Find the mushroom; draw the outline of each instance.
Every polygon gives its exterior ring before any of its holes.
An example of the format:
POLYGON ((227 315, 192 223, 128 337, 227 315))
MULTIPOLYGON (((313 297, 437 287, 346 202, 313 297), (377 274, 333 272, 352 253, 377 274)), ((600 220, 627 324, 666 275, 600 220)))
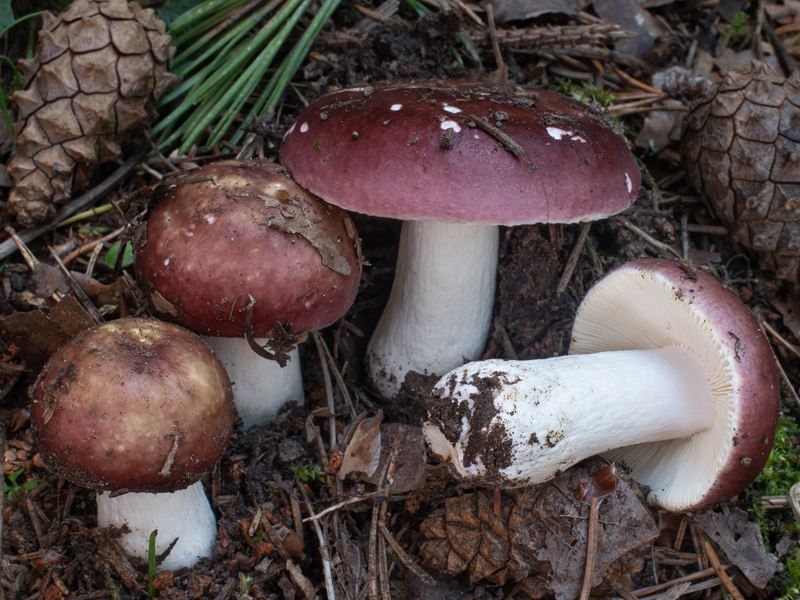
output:
POLYGON ((696 510, 722 501, 742 491, 759 474, 771 450, 778 414, 779 387, 772 351, 750 310, 712 275, 676 261, 643 258, 612 270, 589 290, 575 317, 569 356, 527 361, 487 360, 464 365, 442 376, 424 403, 424 436, 433 452, 449 462, 457 475, 470 482, 501 487, 542 483, 583 459, 598 454, 629 468, 634 479, 650 487, 649 502, 672 511, 696 510))
POLYGON ((368 375, 383 397, 394 397, 410 369, 425 374, 441 374, 466 361, 477 359, 485 345, 493 306, 499 226, 538 223, 572 223, 602 218, 623 210, 635 199, 641 181, 638 167, 624 140, 601 113, 553 92, 487 83, 448 81, 349 88, 327 94, 306 108, 285 133, 279 159, 300 185, 328 201, 351 211, 404 220, 394 283, 387 305, 367 348, 368 375))
POLYGON ((216 519, 199 480, 218 461, 231 435, 235 419, 232 388, 224 367, 198 336, 178 326, 149 319, 123 318, 94 327, 73 338, 50 358, 32 388, 31 419, 38 436, 39 451, 46 465, 65 479, 100 492, 97 497, 98 525, 126 527, 131 531, 122 536, 121 545, 128 554, 147 560, 150 533, 157 529, 156 553, 164 553, 177 537, 177 541, 160 567, 172 570, 194 564, 200 557, 211 556, 216 537, 216 519))
POLYGON ((297 349, 293 344, 301 333, 326 327, 342 317, 355 298, 360 278, 359 246, 354 224, 346 212, 304 191, 280 166, 261 160, 227 160, 165 178, 150 194, 156 204, 137 233, 135 244, 135 268, 140 285, 159 317, 182 325, 203 336, 223 362, 234 384, 236 407, 245 428, 270 420, 288 400, 304 401, 301 370, 297 349), (274 360, 264 360, 251 346, 274 360), (273 353, 263 349, 271 344, 273 353))

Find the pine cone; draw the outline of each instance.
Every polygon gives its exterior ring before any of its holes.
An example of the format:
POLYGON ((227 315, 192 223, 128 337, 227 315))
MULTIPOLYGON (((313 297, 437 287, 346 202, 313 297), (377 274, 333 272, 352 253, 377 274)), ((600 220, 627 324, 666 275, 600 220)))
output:
POLYGON ((762 63, 747 73, 734 72, 712 87, 692 109, 686 121, 682 153, 684 162, 690 181, 706 200, 719 219, 728 226, 734 241, 759 253, 764 267, 775 271, 781 279, 800 281, 800 76, 796 73, 786 79, 762 63))
MULTIPOLYGON (((579 482, 591 476, 591 468, 575 467, 560 474, 551 483, 501 491, 498 505, 492 490, 480 489, 473 493, 447 498, 444 508, 435 510, 419 526, 424 539, 419 548, 423 566, 450 576, 467 573, 471 584, 484 579, 503 586, 509 580, 519 582, 529 597, 538 598, 553 592, 558 599, 576 598, 581 590, 587 547, 589 501, 578 499, 579 482)), ((637 488, 632 487, 628 476, 622 476, 611 494, 603 499, 600 508, 593 585, 600 585, 604 580, 615 581, 623 574, 641 569, 640 550, 658 535, 658 529, 637 488)))
POLYGON ((54 205, 70 198, 75 167, 89 168, 100 163, 119 159, 122 144, 133 130, 154 114, 155 103, 177 79, 168 70, 173 50, 164 23, 155 17, 154 13, 126 0, 77 0, 58 17, 45 13, 34 58, 19 63, 25 89, 14 93, 11 98, 18 109, 20 120, 13 125, 17 147, 6 167, 15 184, 8 198, 9 211, 25 227, 51 219, 55 213, 54 205))

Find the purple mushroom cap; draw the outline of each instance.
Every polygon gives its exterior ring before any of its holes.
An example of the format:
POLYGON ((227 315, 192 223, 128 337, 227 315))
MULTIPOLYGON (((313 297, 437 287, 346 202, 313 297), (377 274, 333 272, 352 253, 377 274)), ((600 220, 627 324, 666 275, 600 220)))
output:
POLYGON ((779 384, 773 353, 754 316, 737 295, 709 273, 674 260, 642 259, 617 267, 591 288, 576 314, 570 354, 584 354, 620 350, 649 349, 678 345, 696 354, 706 366, 714 399, 715 418, 713 427, 688 438, 643 444, 611 451, 606 456, 631 468, 633 477, 651 487, 650 501, 673 510, 695 510, 719 503, 739 493, 753 481, 765 465, 773 444, 779 408, 779 384))
POLYGON ((301 185, 335 205, 361 213, 407 220, 426 220, 493 225, 577 222, 602 218, 619 212, 634 202, 640 183, 639 167, 623 139, 603 114, 554 92, 488 83, 448 81, 385 85, 345 89, 325 95, 307 107, 285 134, 279 158, 301 185))

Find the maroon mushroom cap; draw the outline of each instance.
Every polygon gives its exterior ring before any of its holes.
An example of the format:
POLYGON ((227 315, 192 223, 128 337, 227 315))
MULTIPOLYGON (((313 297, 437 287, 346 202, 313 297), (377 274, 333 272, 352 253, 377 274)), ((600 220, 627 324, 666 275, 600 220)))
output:
POLYGON ((747 487, 763 469, 773 444, 779 409, 779 385, 773 353, 754 316, 733 291, 725 287, 711 274, 675 260, 641 259, 623 265, 611 271, 592 287, 579 308, 574 324, 570 354, 582 354, 619 350, 651 349, 677 345, 697 355, 706 367, 714 403, 714 426, 685 439, 642 444, 608 453, 608 457, 629 466, 635 479, 650 486, 652 502, 672 510, 695 510, 727 500, 747 487))
POLYGON ((576 101, 548 91, 487 83, 448 81, 351 88, 327 94, 305 109, 285 134, 279 159, 300 184, 329 202, 357 212, 409 220, 426 220, 503 225, 549 222, 567 223, 601 218, 619 212, 634 202, 640 183, 640 170, 626 143, 604 115, 576 101))
POLYGON ((301 189, 280 166, 261 160, 233 160, 213 163, 162 181, 151 194, 157 205, 150 212, 135 242, 135 267, 140 284, 159 316, 206 335, 241 337, 245 334, 246 308, 252 296, 253 301, 253 334, 258 337, 268 336, 277 323, 290 323, 292 332, 315 330, 331 324, 341 317, 354 301, 361 275, 357 236, 350 215, 301 189))
POLYGON ((97 490, 126 490, 134 492, 161 492, 182 489, 197 480, 217 463, 231 435, 236 417, 231 384, 221 363, 200 338, 179 326, 150 319, 123 318, 90 329, 71 340, 50 358, 31 390, 31 418, 38 435, 40 453, 47 466, 70 481, 97 490))

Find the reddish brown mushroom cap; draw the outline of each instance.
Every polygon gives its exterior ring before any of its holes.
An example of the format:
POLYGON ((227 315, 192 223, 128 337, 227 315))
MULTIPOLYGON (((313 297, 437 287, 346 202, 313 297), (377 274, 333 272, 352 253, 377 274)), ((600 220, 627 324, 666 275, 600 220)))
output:
POLYGON ((185 488, 211 469, 219 458, 232 433, 235 417, 232 388, 226 372, 214 354, 196 335, 178 326, 149 319, 126 318, 110 322, 86 331, 69 342, 51 357, 31 390, 31 418, 38 435, 40 452, 46 464, 66 479, 96 490, 126 489, 133 492, 162 492, 185 488))
POLYGON ((291 323, 292 332, 315 330, 331 324, 343 315, 355 299, 360 275, 357 239, 352 219, 340 208, 327 204, 299 187, 282 168, 263 160, 217 162, 163 181, 153 192, 154 206, 137 238, 135 266, 139 281, 159 315, 202 334, 235 337, 244 336, 247 305, 253 297, 253 334, 258 337, 268 336, 276 323, 291 323))
POLYGON ((348 210, 394 218, 505 225, 541 222, 575 222, 600 218, 617 213, 634 202, 640 183, 639 167, 623 139, 602 114, 554 92, 486 83, 449 81, 402 84, 346 89, 325 95, 309 106, 286 132, 280 154, 281 162, 306 189, 348 210))
POLYGON ((727 500, 747 487, 761 471, 772 448, 778 415, 779 387, 776 367, 771 349, 752 313, 731 290, 710 274, 673 260, 643 259, 625 264, 610 272, 590 289, 576 315, 570 354, 583 354, 620 350, 643 350, 675 345, 685 348, 696 354, 706 367, 711 384, 715 412, 714 427, 685 440, 645 444, 611 452, 611 459, 627 462, 634 470, 634 478, 652 487, 651 500, 665 507, 680 510, 696 510, 727 500), (646 467, 659 466, 645 476, 638 474, 633 462, 646 467), (692 488, 688 480, 698 484, 692 488))

